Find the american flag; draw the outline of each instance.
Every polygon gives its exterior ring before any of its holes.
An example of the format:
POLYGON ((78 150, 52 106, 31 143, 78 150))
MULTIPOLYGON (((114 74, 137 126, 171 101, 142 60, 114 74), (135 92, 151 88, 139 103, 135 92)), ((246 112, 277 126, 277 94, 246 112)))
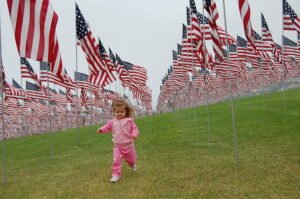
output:
MULTIPOLYGON (((0 82, 1 84, 5 84, 5 74, 4 70, 3 65, 0 66, 1 67, 0 70, 1 70, 0 73, 0 82)), ((1 64, 3 63, 0 63, 1 64)))
POLYGON ((27 81, 26 82, 26 90, 39 91, 40 91, 40 89, 38 85, 31 83, 27 81))
MULTIPOLYGON (((300 52, 300 33, 298 33, 297 44, 298 48, 297 46, 298 52, 300 52)), ((298 56, 296 57, 296 61, 299 65, 300 61, 300 54, 298 54, 298 56)))
POLYGON ((57 94, 57 91, 56 90, 49 87, 46 88, 52 92, 49 93, 56 94, 57 94))
POLYGON ((62 61, 60 53, 58 40, 56 36, 55 38, 55 42, 54 49, 53 49, 54 61, 53 62, 49 62, 51 67, 51 72, 59 78, 60 78, 63 83, 64 79, 64 73, 62 61))
POLYGON ((40 81, 43 82, 48 82, 56 84, 63 87, 74 89, 74 82, 70 82, 68 78, 67 79, 68 75, 66 73, 66 69, 63 75, 63 80, 57 76, 57 75, 50 71, 51 69, 51 68, 47 62, 40 62, 40 81))
POLYGON ((114 92, 110 90, 106 89, 103 89, 104 97, 106 99, 110 100, 114 100, 119 97, 118 96, 115 92, 114 92))
POLYGON ((110 48, 109 49, 109 55, 110 59, 112 62, 114 66, 113 70, 117 72, 118 70, 119 72, 119 68, 116 68, 120 66, 118 65, 114 54, 110 48))
POLYGON ((25 57, 21 57, 20 59, 21 69, 21 78, 28 78, 32 79, 36 81, 38 80, 38 78, 37 73, 36 75, 32 67, 25 57))
POLYGON ((75 71, 75 81, 87 81, 89 76, 86 74, 78 72, 75 71))
POLYGON ((19 83, 17 83, 13 78, 12 80, 12 85, 16 88, 18 89, 22 89, 23 91, 23 89, 19 83))
POLYGON ((6 95, 5 98, 12 98, 21 99, 25 99, 25 92, 21 89, 19 89, 10 84, 11 83, 6 82, 4 87, 4 91, 6 95))
POLYGON ((123 61, 125 68, 136 84, 140 85, 141 86, 145 86, 148 78, 147 76, 147 72, 145 68, 137 65, 135 65, 129 62, 123 61))
POLYGON ((26 91, 28 98, 38 99, 47 100, 48 100, 48 98, 45 94, 40 91, 40 87, 38 85, 31 83, 27 81, 26 82, 26 91))
POLYGON ((99 50, 99 47, 96 40, 93 36, 91 31, 82 14, 77 4, 76 5, 76 32, 77 38, 79 41, 81 45, 80 45, 84 52, 88 63, 89 65, 90 71, 96 75, 98 71, 103 71, 103 73, 108 73, 109 76, 110 74, 104 62, 100 57, 98 50, 99 50))
POLYGON ((196 55, 195 50, 196 50, 195 45, 192 39, 197 39, 197 36, 195 36, 197 34, 196 31, 194 36, 194 31, 196 29, 197 29, 196 21, 193 22, 194 26, 191 25, 191 11, 187 6, 186 10, 187 14, 187 28, 183 23, 182 30, 182 48, 180 52, 179 53, 178 59, 174 60, 173 58, 173 63, 175 68, 180 67, 184 68, 191 67, 194 65, 199 64, 200 66, 200 63, 196 55))
POLYGON ((90 76, 89 80, 91 84, 99 86, 103 88, 104 87, 108 84, 107 83, 106 73, 104 73, 101 71, 97 72, 97 74, 95 75, 92 73, 91 72, 90 76))
POLYGON ((253 29, 253 34, 255 41, 256 46, 258 50, 271 51, 271 45, 265 41, 263 41, 262 37, 255 31, 253 29))
POLYGON ((102 43, 99 38, 99 54, 101 58, 106 65, 107 69, 108 68, 107 72, 103 71, 99 71, 95 73, 91 73, 90 78, 91 83, 99 86, 104 87, 115 80, 116 80, 112 72, 113 68, 113 64, 110 59, 106 52, 106 51, 102 43))
POLYGON ((212 20, 216 21, 219 17, 218 11, 217 10, 217 6, 215 0, 204 0, 204 7, 207 11, 212 17, 212 20))
POLYGON ((37 83, 40 88, 43 89, 43 87, 40 80, 38 76, 34 71, 32 67, 25 57, 21 57, 20 59, 21 71, 21 78, 27 78, 31 79, 35 81, 35 83, 37 83))
POLYGON ((59 83, 61 82, 61 79, 59 78, 50 71, 50 65, 46 62, 40 62, 40 78, 41 82, 49 82, 57 84, 63 86, 59 83))
POLYGON ((52 97, 52 101, 58 104, 67 104, 68 102, 66 96, 66 94, 60 90, 59 89, 59 94, 55 89, 47 88, 52 92, 49 92, 50 96, 52 97))
MULTIPOLYGON (((173 59, 173 64, 175 60, 176 62, 174 65, 176 67, 174 68, 187 66, 188 67, 192 66, 195 62, 197 58, 195 57, 194 50, 194 46, 192 43, 191 39, 188 39, 187 31, 187 27, 183 23, 182 30, 182 45, 179 53, 180 55, 177 62, 177 58, 175 59, 173 59)), ((176 55, 177 57, 177 52, 176 55)))
MULTIPOLYGON (((1 31, 0 31, 0 84, 2 84, 2 87, 5 82, 5 72, 4 73, 3 62, 2 62, 2 44, 1 44, 2 41, 1 41, 1 31)), ((0 26, 1 26, 1 21, 0 21, 0 26)), ((0 30, 1 30, 1 27, 0 27, 0 30)))
POLYGON ((53 50, 55 45, 56 40, 55 36, 58 17, 51 5, 50 0, 29 1, 19 0, 7 0, 7 3, 14 32, 15 32, 15 38, 20 57, 27 57, 39 61, 45 61, 49 62, 54 63, 55 57, 53 50))
POLYGON ((184 72, 188 70, 192 69, 192 67, 201 67, 202 65, 198 59, 196 55, 195 50, 196 50, 195 45, 190 38, 188 38, 186 26, 183 23, 182 41, 182 45, 178 44, 177 46, 178 50, 178 57, 177 59, 173 59, 173 62, 174 68, 178 68, 178 69, 183 71, 184 72))
POLYGON ((72 92, 71 94, 71 89, 67 88, 66 91, 67 91, 66 96, 68 102, 73 103, 74 102, 72 92))
POLYGON ((125 86, 129 88, 136 89, 137 87, 134 83, 134 81, 128 72, 125 68, 125 64, 118 55, 117 53, 116 55, 116 68, 118 75, 119 73, 119 78, 122 82, 123 86, 125 86))
POLYGON ((204 0, 204 7, 206 10, 208 14, 209 23, 211 32, 211 36, 213 45, 213 50, 217 59, 221 62, 223 61, 222 54, 222 46, 219 33, 218 34, 217 24, 217 20, 219 16, 218 13, 215 1, 213 0, 204 0))
POLYGON ((207 67, 207 65, 209 61, 209 54, 207 50, 205 45, 203 33, 202 33, 199 20, 197 14, 198 13, 197 10, 194 0, 190 0, 191 19, 191 27, 193 44, 195 47, 195 53, 197 58, 201 63, 207 67))
POLYGON ((81 96, 80 97, 82 102, 82 106, 87 106, 88 97, 87 94, 86 89, 82 88, 81 91, 81 96))
POLYGON ((186 7, 187 20, 187 24, 189 27, 191 20, 191 12, 189 8, 187 7, 186 7))
POLYGON ((253 32, 251 24, 251 19, 250 21, 251 16, 250 5, 249 7, 248 0, 238 0, 238 2, 240 13, 242 20, 244 28, 244 31, 247 39, 250 43, 254 49, 256 48, 253 36, 253 32))
POLYGON ((66 95, 66 93, 60 89, 59 90, 59 94, 62 95, 66 95))
POLYGON ((190 21, 191 20, 190 24, 191 22, 192 38, 194 40, 202 40, 203 38, 202 39, 202 34, 199 21, 197 17, 197 10, 196 5, 194 0, 190 0, 190 5, 191 17, 190 21))
POLYGON ((248 51, 247 46, 248 45, 246 40, 238 35, 237 36, 237 55, 240 59, 241 61, 246 62, 247 62, 248 51))
POLYGON ((48 63, 46 62, 40 62, 40 70, 45 71, 50 71, 50 67, 48 63))
POLYGON ((64 72, 64 76, 63 74, 64 80, 64 82, 63 82, 65 86, 64 87, 68 88, 75 89, 75 83, 73 79, 69 76, 65 68, 64 72))
MULTIPOLYGON (((81 88, 85 88, 88 89, 92 88, 92 86, 90 80, 89 75, 83 73, 77 72, 75 70, 75 78, 74 78, 77 85, 77 87, 81 88)), ((98 86, 96 89, 97 91, 98 86)))
POLYGON ((256 48, 256 53, 260 56, 266 60, 270 60, 270 56, 269 56, 268 52, 272 52, 272 45, 268 43, 267 42, 262 40, 262 38, 257 32, 253 30, 253 34, 256 48))
POLYGON ((300 33, 300 19, 292 8, 286 0, 283 0, 283 28, 284 30, 293 31, 298 31, 296 32, 300 33))
POLYGON ((283 48, 284 58, 286 61, 290 61, 291 58, 294 59, 298 58, 299 60, 300 52, 298 49, 297 43, 288 38, 284 36, 282 37, 283 41, 283 48))
MULTIPOLYGON (((197 15, 199 21, 202 26, 202 30, 204 33, 205 39, 207 40, 211 40, 211 34, 209 22, 208 18, 202 14, 198 12, 197 15)), ((226 38, 226 33, 224 29, 222 27, 218 26, 217 25, 217 30, 221 40, 222 44, 222 45, 226 45, 227 41, 227 37, 228 39, 228 43, 231 44, 235 43, 236 44, 237 42, 235 38, 229 34, 228 33, 226 38)))
POLYGON ((265 41, 270 42, 272 48, 272 52, 276 61, 280 62, 282 61, 282 57, 281 50, 279 49, 274 41, 271 33, 268 26, 263 14, 261 14, 262 30, 262 40, 265 41))
POLYGON ((237 54, 239 61, 246 63, 246 62, 250 62, 253 66, 254 67, 260 67, 260 65, 257 61, 258 58, 262 58, 261 57, 246 40, 239 36, 237 36, 238 45, 237 46, 237 54))
POLYGON ((184 57, 183 52, 183 46, 179 44, 177 44, 177 48, 178 54, 177 52, 173 50, 173 67, 171 66, 170 68, 172 73, 174 67, 174 71, 173 76, 175 81, 176 80, 175 84, 177 85, 181 80, 181 82, 185 82, 187 80, 188 72, 193 72, 194 67, 199 66, 200 68, 201 64, 195 60, 197 59, 192 55, 188 55, 192 57, 188 58, 187 57, 187 56, 184 57))
POLYGON ((101 58, 106 64, 107 69, 108 69, 107 71, 108 81, 106 82, 111 83, 116 80, 116 79, 112 72, 114 67, 114 65, 111 61, 110 58, 107 53, 103 45, 103 44, 99 38, 99 53, 101 58))
POLYGON ((188 68, 183 66, 183 64, 184 64, 182 59, 181 61, 181 58, 182 46, 178 44, 177 47, 178 45, 178 49, 180 52, 180 54, 177 54, 177 52, 173 50, 172 53, 173 51, 173 61, 174 73, 181 73, 181 74, 185 73, 185 68, 188 68))
POLYGON ((261 18, 262 32, 262 39, 265 41, 269 41, 273 43, 273 40, 272 35, 270 31, 264 16, 265 15, 261 14, 261 18))
POLYGON ((298 33, 297 43, 298 47, 299 52, 300 50, 300 33, 298 33))

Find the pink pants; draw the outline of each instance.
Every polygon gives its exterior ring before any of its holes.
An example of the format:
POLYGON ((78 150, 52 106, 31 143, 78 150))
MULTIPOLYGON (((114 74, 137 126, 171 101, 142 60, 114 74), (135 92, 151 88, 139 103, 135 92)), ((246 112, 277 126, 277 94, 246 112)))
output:
POLYGON ((122 163, 122 159, 123 157, 130 167, 133 167, 136 161, 136 151, 133 143, 128 145, 123 145, 115 144, 113 150, 113 157, 112 172, 112 176, 121 176, 122 163))

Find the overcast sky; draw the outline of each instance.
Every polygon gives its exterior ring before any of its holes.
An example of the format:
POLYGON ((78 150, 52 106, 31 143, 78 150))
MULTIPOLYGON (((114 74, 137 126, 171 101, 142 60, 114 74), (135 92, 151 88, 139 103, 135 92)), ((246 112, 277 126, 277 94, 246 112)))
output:
MULTIPOLYGON (((148 81, 147 83, 152 90, 153 108, 155 109, 159 92, 159 88, 163 77, 172 63, 172 50, 177 48, 177 43, 181 43, 182 29, 182 23, 186 23, 186 8, 189 4, 189 0, 80 0, 76 0, 78 5, 89 24, 95 36, 99 36, 106 49, 110 47, 113 51, 118 53, 122 59, 146 68, 148 72, 148 81)), ((76 69, 75 32, 75 0, 51 0, 53 6, 59 17, 57 32, 63 63, 63 64, 72 78, 76 69)), ((21 83, 19 57, 9 16, 6 0, 0 0, 1 24, 3 64, 9 83, 12 78, 21 83)), ((273 37, 277 43, 281 44, 280 36, 282 33, 282 0, 248 0, 251 8, 251 20, 253 28, 259 33, 261 33, 261 23, 260 14, 263 13, 273 37)), ((228 32, 235 37, 237 34, 244 37, 240 16, 237 3, 237 0, 225 0, 226 4, 226 8, 228 32)), ((82 51, 78 48, 78 72, 88 73, 88 67, 82 51)), ((223 1, 216 0, 220 17, 217 24, 224 27, 223 1)), ((300 0, 287 0, 298 15, 300 15, 300 0)), ((289 32, 285 31, 285 35, 296 41, 297 36, 295 32, 289 32)), ((36 73, 39 73, 39 65, 35 62, 30 60, 36 73)), ((202 12, 201 0, 195 0, 199 12, 202 12)), ((110 90, 116 90, 114 86, 110 90)), ((25 84, 23 79, 23 89, 25 84)))

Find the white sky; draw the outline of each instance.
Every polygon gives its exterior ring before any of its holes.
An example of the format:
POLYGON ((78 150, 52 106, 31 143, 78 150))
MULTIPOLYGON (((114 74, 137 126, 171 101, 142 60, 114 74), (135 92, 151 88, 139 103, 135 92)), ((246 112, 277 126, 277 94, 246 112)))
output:
MULTIPOLYGON (((107 51, 110 46, 113 52, 117 52, 122 59, 146 68, 148 72, 148 85, 152 89, 153 109, 156 108, 157 100, 159 93, 159 88, 163 77, 172 63, 172 49, 177 50, 177 43, 181 43, 182 29, 182 23, 186 23, 186 8, 189 4, 189 0, 89 0, 76 0, 78 5, 89 24, 95 36, 99 36, 107 51)), ((75 32, 75 0, 51 0, 53 6, 59 17, 57 31, 63 63, 69 75, 73 77, 76 69, 75 32)), ((0 7, 3 63, 7 79, 10 83, 12 78, 21 83, 19 57, 16 46, 14 36, 7 8, 6 0, 0 0, 0 7)), ((277 43, 281 44, 280 36, 282 33, 282 0, 248 0, 251 8, 251 20, 253 28, 259 33, 261 33, 261 23, 260 14, 263 13, 273 37, 277 43)), ((244 37, 240 15, 237 4, 237 0, 225 0, 226 4, 226 8, 228 32, 235 37, 238 34, 244 37)), ((88 67, 82 51, 78 48, 78 72, 88 73, 88 67)), ((216 0, 220 17, 217 24, 224 27, 223 0, 216 0)), ((299 17, 300 14, 300 0, 287 0, 299 17)), ((285 35, 296 41, 297 36, 295 32, 289 32, 285 31, 285 35)), ((35 72, 39 74, 39 65, 35 62, 30 60, 35 72)), ((199 12, 202 12, 201 0, 195 0, 199 12)), ((114 86, 110 90, 116 90, 114 86)), ((23 88, 25 84, 23 79, 23 88)))

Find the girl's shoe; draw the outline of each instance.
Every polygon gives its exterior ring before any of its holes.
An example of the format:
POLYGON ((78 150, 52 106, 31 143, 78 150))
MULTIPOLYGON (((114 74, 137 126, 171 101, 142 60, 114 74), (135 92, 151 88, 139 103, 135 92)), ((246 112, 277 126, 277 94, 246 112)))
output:
POLYGON ((119 181, 120 180, 120 176, 112 176, 112 179, 111 177, 110 182, 115 183, 119 181))
POLYGON ((131 167, 134 172, 137 171, 137 167, 135 163, 132 167, 131 167))

